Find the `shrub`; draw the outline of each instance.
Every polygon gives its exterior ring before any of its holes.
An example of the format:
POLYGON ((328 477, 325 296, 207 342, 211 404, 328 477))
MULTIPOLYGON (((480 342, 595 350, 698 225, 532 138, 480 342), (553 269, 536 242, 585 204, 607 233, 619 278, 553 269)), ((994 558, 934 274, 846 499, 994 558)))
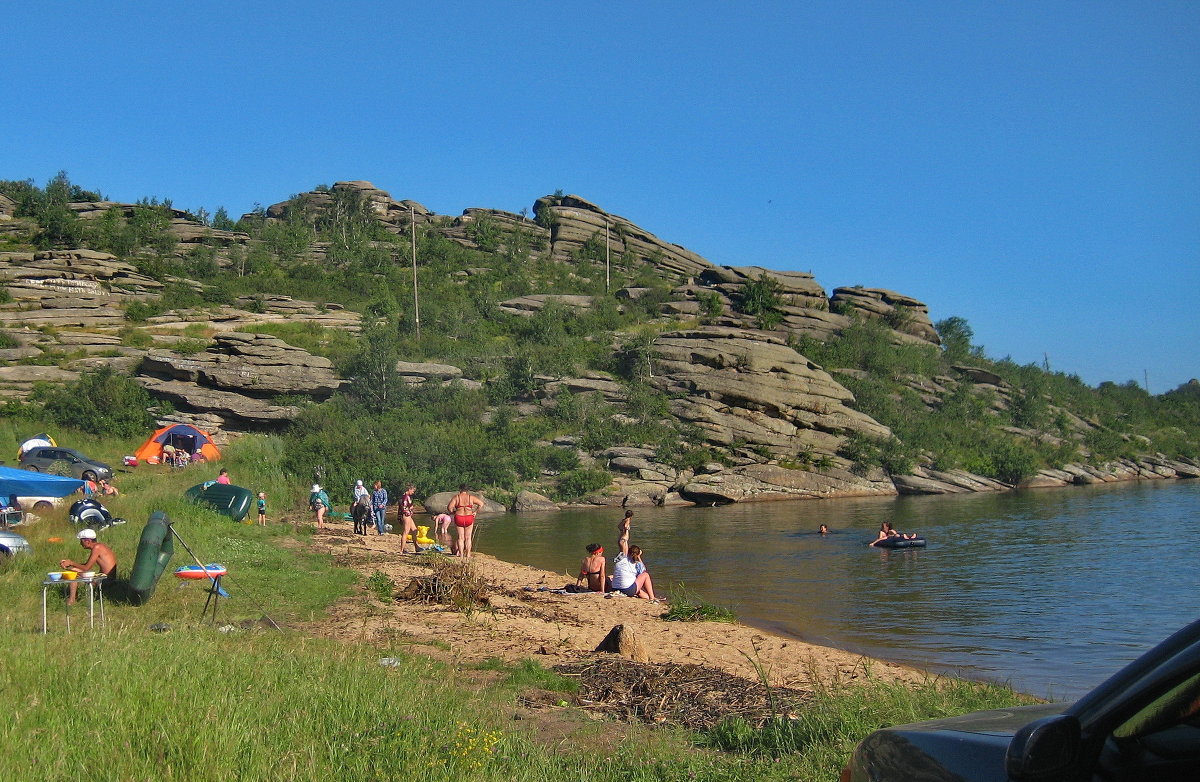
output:
POLYGON ((180 355, 187 356, 193 355, 204 351, 208 346, 208 340, 191 338, 186 338, 178 340, 172 347, 172 350, 180 355))
POLYGON ((563 501, 573 501, 598 491, 608 486, 612 480, 610 474, 602 470, 590 469, 575 469, 562 474, 554 493, 554 498, 563 501))
POLYGON ((131 325, 126 325, 119 330, 118 335, 123 346, 139 348, 147 348, 151 346, 154 341, 152 336, 142 329, 131 325))
POLYGON ((125 307, 125 319, 135 323, 140 323, 145 322, 150 318, 162 314, 166 309, 161 299, 153 299, 144 301, 131 301, 125 307))
POLYGON ((46 414, 59 425, 70 425, 90 433, 129 437, 137 436, 154 427, 155 418, 150 409, 156 404, 149 394, 131 378, 119 374, 107 365, 95 370, 84 372, 78 381, 56 388, 43 388, 38 391, 36 401, 41 403, 46 414))
POLYGON ((705 602, 697 595, 681 583, 671 590, 671 597, 668 610, 662 617, 665 621, 711 621, 733 623, 736 619, 736 614, 731 608, 705 602))

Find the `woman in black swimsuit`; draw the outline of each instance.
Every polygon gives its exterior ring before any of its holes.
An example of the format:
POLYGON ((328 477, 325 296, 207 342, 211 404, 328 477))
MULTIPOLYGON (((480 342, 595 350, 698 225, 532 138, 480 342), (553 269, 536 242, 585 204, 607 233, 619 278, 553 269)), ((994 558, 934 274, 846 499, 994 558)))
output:
POLYGON ((601 545, 593 543, 586 546, 589 556, 583 559, 580 568, 576 583, 577 586, 586 578, 588 582, 588 590, 595 592, 604 592, 606 561, 603 555, 604 550, 601 545))

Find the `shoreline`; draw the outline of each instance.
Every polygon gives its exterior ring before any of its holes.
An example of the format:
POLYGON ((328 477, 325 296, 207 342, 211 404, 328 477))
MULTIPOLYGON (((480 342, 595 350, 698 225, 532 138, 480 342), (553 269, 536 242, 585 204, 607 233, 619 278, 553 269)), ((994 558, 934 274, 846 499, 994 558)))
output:
MULTIPOLYGON (((805 690, 866 679, 920 683, 936 675, 917 668, 799 639, 739 622, 668 622, 661 619, 666 606, 630 597, 608 597, 599 593, 561 594, 536 590, 560 588, 572 579, 561 574, 476 553, 471 561, 488 587, 488 605, 466 614, 444 605, 393 600, 383 604, 363 586, 330 607, 324 617, 304 625, 307 631, 330 638, 412 646, 412 651, 451 663, 476 664, 495 657, 512 663, 531 657, 546 667, 595 658, 595 649, 615 626, 622 625, 635 636, 649 663, 700 664, 752 681, 760 680, 759 667, 771 686, 805 690)), ((399 535, 355 536, 349 523, 333 522, 322 532, 315 532, 311 548, 358 572, 361 584, 378 571, 391 580, 393 594, 430 571, 422 555, 400 554, 399 535)))

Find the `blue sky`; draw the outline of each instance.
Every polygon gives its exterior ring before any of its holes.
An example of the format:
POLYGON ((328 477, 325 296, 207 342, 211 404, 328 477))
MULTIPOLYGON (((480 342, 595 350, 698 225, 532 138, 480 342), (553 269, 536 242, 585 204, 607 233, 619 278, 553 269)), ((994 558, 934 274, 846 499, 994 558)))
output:
POLYGON ((893 289, 928 303, 934 319, 965 316, 989 354, 1079 374, 1088 383, 1147 379, 1157 394, 1200 374, 1200 46, 1200 4, 1183 2, 889 2, 321 3, 83 3, 46 1, 7 10, 0 178, 45 180, 59 170, 116 200, 163 196, 186 208, 225 206, 234 215, 325 183, 358 178, 447 214, 478 205, 518 211, 556 189, 578 194, 718 263, 811 271, 826 289, 855 284, 893 289))

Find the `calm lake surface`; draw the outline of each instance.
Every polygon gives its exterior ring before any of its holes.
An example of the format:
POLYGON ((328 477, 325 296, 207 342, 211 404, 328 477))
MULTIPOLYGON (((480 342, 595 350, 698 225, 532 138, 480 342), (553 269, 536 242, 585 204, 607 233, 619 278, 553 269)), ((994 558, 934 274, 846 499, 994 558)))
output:
MULTIPOLYGON (((681 582, 710 602, 733 606, 742 622, 809 641, 972 678, 1008 681, 1023 692, 1063 699, 1078 697, 1175 630, 1200 616, 1200 592, 1196 521, 1200 519, 1200 481, 1153 481, 1091 487, 932 497, 872 498, 731 505, 715 508, 637 509, 631 542, 641 545, 659 592, 681 582), (892 520, 898 530, 924 534, 928 548, 890 551, 866 547, 883 520, 892 520), (834 533, 823 537, 814 531, 825 522, 834 533)), ((620 508, 506 516, 481 520, 478 550, 505 559, 573 575, 588 543, 601 542, 612 557, 620 508)))

